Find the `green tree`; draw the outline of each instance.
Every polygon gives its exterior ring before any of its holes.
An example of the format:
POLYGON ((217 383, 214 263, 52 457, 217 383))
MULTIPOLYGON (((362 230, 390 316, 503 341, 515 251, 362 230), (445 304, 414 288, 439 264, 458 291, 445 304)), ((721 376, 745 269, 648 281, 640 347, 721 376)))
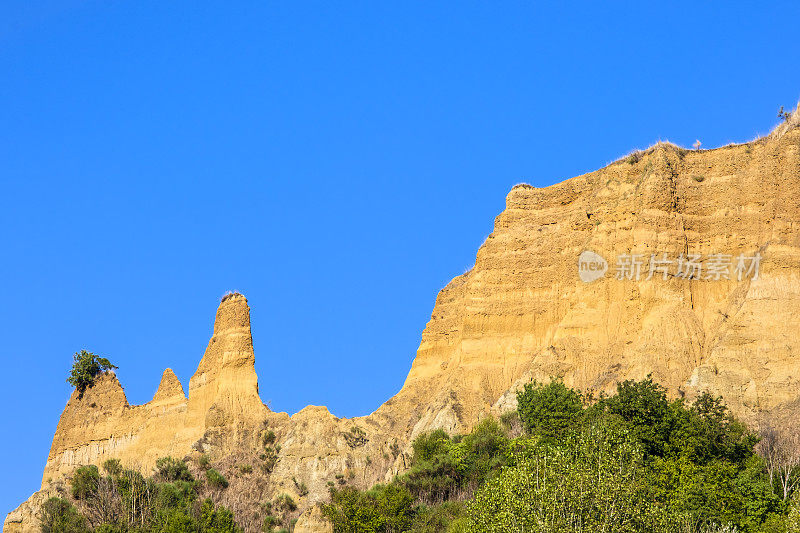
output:
POLYGON ((155 530, 161 533, 186 533, 198 531, 198 527, 196 521, 183 509, 168 509, 162 515, 162 520, 155 530))
POLYGON ((332 523, 334 533, 374 533, 380 531, 381 519, 373 497, 366 493, 351 487, 345 487, 341 489, 332 488, 330 492, 330 503, 322 506, 323 515, 332 523))
POLYGON ((52 497, 43 504, 40 512, 42 533, 85 533, 89 531, 84 517, 67 501, 56 497, 52 497))
POLYGON ((722 397, 715 397, 705 391, 694 403, 689 411, 690 416, 685 419, 690 421, 688 434, 683 443, 683 450, 690 449, 690 454, 700 462, 704 462, 715 459, 724 459, 739 464, 748 460, 753 454, 754 447, 758 441, 757 436, 748 430, 746 426, 734 418, 723 402, 722 397))
POLYGON ((324 515, 332 522, 335 533, 398 533, 410 530, 414 520, 416 503, 410 492, 404 487, 396 483, 385 485, 377 485, 369 491, 363 492, 351 487, 331 490, 331 503, 322 507, 324 515))
POLYGON ((82 398, 87 388, 93 386, 96 376, 101 373, 109 370, 119 368, 111 364, 108 359, 98 356, 85 350, 79 351, 73 355, 74 361, 70 375, 66 380, 78 391, 78 397, 82 398))
POLYGON ((534 533, 539 532, 606 531, 611 532, 657 531, 665 520, 663 511, 650 505, 642 488, 644 472, 642 447, 628 430, 600 422, 591 425, 577 434, 568 436, 564 445, 549 445, 540 453, 522 459, 514 466, 504 468, 500 475, 488 481, 468 506, 469 522, 467 530, 474 532, 517 532, 534 533))
POLYGON ((161 480, 166 482, 181 481, 185 481, 190 482, 195 480, 185 462, 181 460, 171 457, 161 457, 156 462, 156 477, 161 480))
POLYGON ((122 512, 122 520, 127 524, 141 524, 147 522, 153 515, 154 509, 150 505, 147 497, 155 492, 154 482, 150 479, 146 478, 140 473, 134 470, 125 470, 114 478, 115 489, 118 495, 122 512))
POLYGON ((113 477, 118 476, 123 470, 122 464, 119 459, 113 458, 105 461, 102 466, 105 472, 113 477))
POLYGON ((729 412, 721 398, 702 393, 692 405, 682 400, 668 401, 665 390, 650 379, 620 383, 615 394, 585 408, 582 394, 555 381, 547 385, 532 384, 520 393, 519 419, 527 421, 530 434, 511 439, 505 429, 491 418, 484 419, 467 435, 451 437, 441 429, 420 435, 413 443, 412 466, 387 486, 379 485, 368 491, 345 488, 331 491, 331 503, 323 508, 337 532, 384 532, 396 528, 417 532, 491 532, 498 531, 611 533, 680 532, 800 533, 800 503, 783 501, 773 489, 762 458, 754 454, 755 436, 729 412), (464 513, 460 502, 474 494, 464 513))
POLYGON ((541 435, 549 439, 561 438, 569 430, 577 428, 583 417, 583 399, 580 393, 568 387, 559 379, 553 379, 550 383, 543 385, 537 382, 529 383, 517 394, 518 406, 517 410, 524 427, 529 433, 541 435))
POLYGON ((223 506, 216 508, 210 499, 205 499, 201 506, 200 515, 200 531, 203 533, 238 533, 241 531, 236 524, 232 512, 223 506))
POLYGON ((649 375, 645 380, 637 381, 627 380, 618 384, 616 394, 599 402, 599 408, 605 408, 608 413, 617 415, 625 421, 635 437, 643 444, 645 456, 663 456, 668 439, 673 425, 673 418, 672 413, 665 389, 652 381, 649 375))
POLYGON ((77 500, 82 500, 93 495, 97 492, 100 479, 98 468, 94 465, 90 465, 77 468, 74 473, 71 482, 71 488, 73 497, 77 500))

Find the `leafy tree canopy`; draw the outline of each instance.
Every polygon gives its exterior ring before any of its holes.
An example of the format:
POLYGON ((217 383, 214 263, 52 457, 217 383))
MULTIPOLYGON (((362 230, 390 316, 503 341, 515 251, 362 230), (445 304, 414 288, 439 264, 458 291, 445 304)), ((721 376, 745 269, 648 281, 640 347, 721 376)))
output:
POLYGON ((564 435, 571 427, 580 422, 583 415, 583 400, 580 393, 568 387, 561 380, 555 379, 548 384, 544 385, 534 382, 528 384, 517 394, 519 416, 526 430, 531 433, 536 433, 550 439, 555 439, 564 435))
POLYGON ((665 389, 649 378, 619 383, 614 394, 594 401, 556 379, 547 384, 531 383, 518 393, 518 415, 526 433, 517 436, 491 418, 484 419, 468 435, 450 436, 441 429, 422 434, 414 441, 410 469, 387 485, 379 485, 368 491, 332 486, 330 503, 322 508, 337 532, 552 532, 659 532, 800 533, 800 492, 792 502, 784 502, 767 473, 764 460, 754 452, 757 437, 731 414, 721 399, 704 393, 693 402, 668 399, 665 389))
POLYGON ((111 364, 107 358, 99 357, 92 353, 82 349, 80 352, 76 352, 73 357, 74 361, 70 375, 67 380, 78 392, 79 398, 82 398, 87 388, 93 386, 96 376, 101 373, 109 370, 119 368, 111 364))

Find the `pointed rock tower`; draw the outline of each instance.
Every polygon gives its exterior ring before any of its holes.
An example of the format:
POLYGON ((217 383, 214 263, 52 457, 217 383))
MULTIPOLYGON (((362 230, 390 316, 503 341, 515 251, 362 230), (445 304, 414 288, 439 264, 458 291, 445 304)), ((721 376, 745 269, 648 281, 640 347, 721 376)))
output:
POLYGON ((167 368, 163 373, 159 386, 152 400, 149 405, 154 407, 178 405, 187 401, 181 384, 177 377, 171 369, 167 368))
POLYGON ((145 405, 129 405, 122 388, 113 373, 103 374, 81 399, 74 392, 60 419, 43 476, 43 487, 50 480, 69 473, 77 466, 85 464, 100 464, 107 458, 118 458, 126 464, 136 464, 145 471, 153 465, 158 457, 169 455, 181 457, 192 449, 193 444, 207 436, 214 436, 215 445, 219 445, 231 438, 237 439, 242 427, 261 423, 268 410, 259 399, 247 300, 243 295, 236 293, 225 296, 218 308, 212 337, 196 372, 190 381, 188 401, 178 379, 171 369, 165 370, 153 399, 145 405))
POLYGON ((250 310, 246 298, 238 293, 230 293, 223 298, 217 311, 213 333, 203 357, 189 385, 189 425, 201 425, 207 428, 227 425, 238 420, 262 419, 267 409, 261 401, 258 392, 258 384, 254 366, 255 360, 250 325, 250 310))

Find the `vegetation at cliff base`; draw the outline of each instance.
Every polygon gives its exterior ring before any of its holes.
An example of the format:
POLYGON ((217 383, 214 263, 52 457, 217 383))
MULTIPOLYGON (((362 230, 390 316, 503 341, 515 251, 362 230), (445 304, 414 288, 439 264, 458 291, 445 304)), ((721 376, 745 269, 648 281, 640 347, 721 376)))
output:
POLYGON ((217 506, 208 498, 201 498, 205 487, 193 477, 185 463, 177 459, 167 457, 158 460, 152 477, 147 478, 137 471, 123 468, 119 460, 111 459, 104 463, 102 473, 95 465, 79 467, 73 474, 70 485, 72 499, 53 497, 46 501, 40 511, 42 533, 86 533, 90 531, 106 533, 242 533, 236 524, 233 513, 223 506, 217 506))
MULTIPOLYGON (((554 379, 548 384, 529 383, 517 395, 517 409, 498 419, 484 418, 469 434, 452 436, 441 430, 425 432, 414 440, 408 470, 391 481, 362 491, 352 486, 353 475, 338 474, 329 484, 330 500, 321 509, 336 533, 460 532, 489 533, 523 532, 590 533, 800 533, 800 462, 796 443, 783 440, 775 431, 762 429, 762 439, 734 417, 720 399, 705 393, 691 402, 681 399, 669 400, 664 389, 650 379, 619 383, 614 394, 594 399, 554 379)), ((156 533, 240 533, 233 512, 211 500, 232 489, 206 456, 199 456, 194 472, 183 460, 167 457, 158 460, 149 478, 111 458, 100 468, 91 465, 77 468, 70 479, 70 490, 45 502, 40 511, 43 533, 156 533)), ((263 532, 292 531, 299 508, 290 494, 282 493, 261 504, 253 517, 263 532)), ((244 461, 225 473, 248 478, 256 471, 244 461)), ((309 492, 304 482, 296 477, 291 481, 301 494, 309 492)))
POLYGON ((100 357, 92 353, 82 349, 80 352, 76 352, 73 357, 74 361, 70 374, 66 381, 77 390, 80 399, 88 388, 93 386, 96 377, 100 374, 109 370, 119 368, 112 364, 107 358, 100 357))
MULTIPOLYGON (((409 471, 389 483, 364 491, 349 487, 330 486, 330 502, 322 507, 324 515, 333 523, 335 532, 567 532, 800 533, 800 496, 783 490, 785 486, 756 451, 758 437, 731 415, 721 400, 706 393, 690 403, 681 399, 670 401, 664 389, 649 379, 619 383, 614 394, 596 399, 582 394, 556 379, 547 384, 531 383, 518 393, 518 410, 502 418, 502 423, 487 417, 469 435, 451 437, 439 429, 416 438, 409 471)), ((796 479, 798 472, 789 470, 783 473, 796 479)))

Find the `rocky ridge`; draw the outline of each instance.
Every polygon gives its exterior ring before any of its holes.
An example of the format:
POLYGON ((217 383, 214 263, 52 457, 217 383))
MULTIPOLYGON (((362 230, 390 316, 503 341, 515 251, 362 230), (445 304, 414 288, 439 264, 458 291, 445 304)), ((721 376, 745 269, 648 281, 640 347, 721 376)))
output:
POLYGON ((73 394, 61 416, 44 472, 42 490, 5 518, 4 531, 36 531, 36 509, 46 495, 55 492, 76 467, 115 458, 148 472, 159 456, 172 455, 193 460, 205 452, 232 478, 231 488, 216 498, 234 509, 248 531, 258 528, 258 502, 283 492, 293 495, 304 511, 294 531, 321 531, 327 529, 313 505, 327 496, 327 482, 339 480, 362 488, 391 477, 405 467, 410 440, 422 431, 440 427, 452 432, 467 430, 483 416, 514 408, 516 389, 530 380, 561 376, 570 385, 593 392, 608 391, 619 381, 652 375, 675 396, 691 398, 705 389, 723 396, 738 415, 754 423, 765 414, 793 422, 800 397, 800 177, 800 111, 763 140, 709 150, 685 150, 663 142, 590 173, 544 188, 514 186, 488 240, 479 248, 474 268, 451 281, 439 294, 407 380, 400 392, 369 416, 352 419, 335 418, 326 408, 310 406, 292 416, 270 411, 259 399, 247 299, 238 293, 225 298, 218 308, 212 338, 185 395, 173 372, 166 370, 152 402, 132 407, 113 373, 104 375, 81 399, 73 394), (758 275, 737 276, 732 265, 727 279, 686 279, 672 268, 646 279, 650 256, 675 258, 699 254, 708 273, 713 255, 760 257, 758 275), (236 477, 236 461, 258 461, 270 430, 280 448, 274 468, 260 477, 236 477), (587 284, 579 278, 578 257, 588 249, 608 261, 608 272, 587 284), (618 257, 642 256, 641 279, 616 279, 618 257), (307 484, 309 494, 301 495, 294 479, 307 484))

